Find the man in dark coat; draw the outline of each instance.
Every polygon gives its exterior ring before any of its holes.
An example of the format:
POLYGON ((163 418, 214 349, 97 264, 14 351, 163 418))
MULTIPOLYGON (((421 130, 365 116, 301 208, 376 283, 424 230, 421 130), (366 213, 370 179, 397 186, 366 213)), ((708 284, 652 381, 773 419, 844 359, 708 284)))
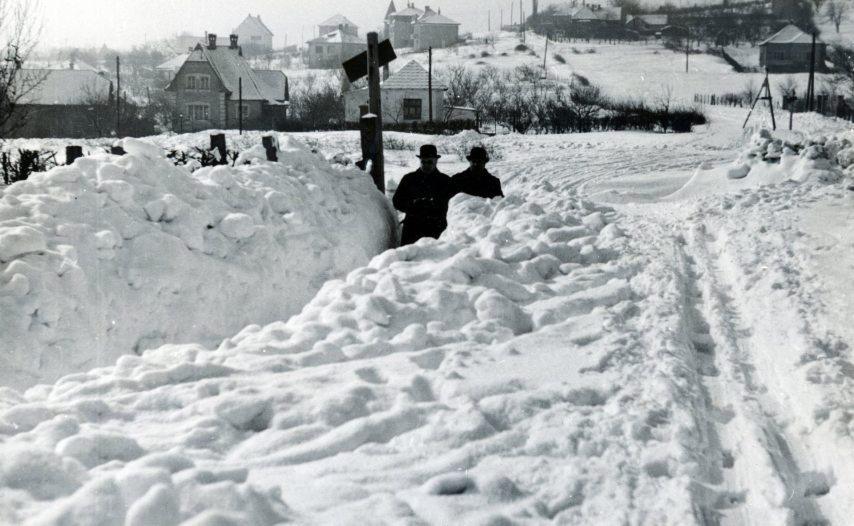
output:
POLYGON ((406 214, 403 224, 401 245, 413 243, 423 237, 438 238, 447 226, 448 201, 454 194, 451 188, 451 178, 437 170, 437 162, 440 157, 435 146, 430 144, 421 146, 419 156, 421 168, 403 176, 393 197, 392 201, 395 208, 406 214))
POLYGON ((468 169, 453 176, 452 179, 452 186, 454 194, 462 192, 468 194, 479 197, 488 198, 503 196, 500 180, 490 174, 486 169, 486 164, 489 160, 486 150, 482 147, 473 147, 470 153, 467 157, 470 165, 468 169))

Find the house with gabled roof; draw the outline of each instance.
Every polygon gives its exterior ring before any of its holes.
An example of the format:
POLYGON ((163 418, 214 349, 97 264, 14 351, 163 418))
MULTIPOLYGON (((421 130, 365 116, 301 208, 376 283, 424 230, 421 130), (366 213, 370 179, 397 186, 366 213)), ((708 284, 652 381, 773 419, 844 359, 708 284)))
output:
MULTIPOLYGON (((789 24, 773 35, 759 44, 760 54, 760 67, 767 67, 770 73, 784 73, 809 72, 812 49, 812 35, 805 32, 793 24, 789 24)), ((826 44, 816 38, 815 63, 815 71, 825 71, 826 44)))
POLYGON ((368 49, 366 40, 337 28, 336 30, 320 36, 307 42, 308 67, 314 69, 327 69, 340 68, 342 62, 368 49))
POLYGON ((213 128, 218 129, 237 128, 241 120, 245 129, 274 129, 285 119, 289 103, 286 99, 286 76, 280 71, 254 70, 242 55, 237 35, 230 35, 230 46, 218 46, 215 34, 208 34, 209 40, 206 46, 198 44, 184 62, 165 90, 174 96, 174 121, 179 131, 195 131, 213 128))
POLYGON ((337 14, 318 24, 319 35, 324 35, 340 29, 343 33, 358 37, 358 26, 341 14, 337 14))
POLYGON ((253 55, 271 52, 273 48, 273 32, 262 22, 260 14, 253 17, 250 13, 236 28, 232 30, 232 34, 236 34, 242 44, 244 51, 247 55, 253 55))
MULTIPOLYGON (((437 122, 444 120, 445 111, 444 102, 444 93, 449 87, 433 76, 431 93, 428 71, 416 61, 412 60, 381 82, 381 102, 384 123, 395 124, 429 121, 430 100, 432 96, 433 120, 437 122)), ((363 114, 368 113, 368 88, 349 90, 344 93, 346 122, 358 122, 363 114)))
POLYGON ((441 14, 441 9, 436 13, 427 5, 424 12, 416 21, 414 25, 413 38, 413 47, 417 50, 425 50, 431 47, 436 48, 446 48, 459 42, 459 23, 441 14))
POLYGON ((385 35, 390 41, 393 47, 397 49, 414 47, 414 26, 416 21, 424 14, 423 10, 416 8, 413 4, 407 3, 405 10, 397 11, 392 0, 388 8, 384 24, 384 29, 385 35))
POLYGON ((95 137, 106 134, 111 123, 104 122, 104 112, 100 110, 109 105, 113 97, 113 83, 103 75, 91 70, 71 69, 21 69, 16 76, 17 90, 24 92, 12 112, 12 117, 7 124, 14 130, 0 130, 0 136, 37 137, 66 137, 70 138, 95 137))

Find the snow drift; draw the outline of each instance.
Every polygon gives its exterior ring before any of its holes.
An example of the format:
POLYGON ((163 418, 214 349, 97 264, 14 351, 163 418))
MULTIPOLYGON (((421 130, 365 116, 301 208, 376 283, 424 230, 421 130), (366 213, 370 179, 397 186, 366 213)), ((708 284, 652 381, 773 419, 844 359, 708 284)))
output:
POLYGON ((332 165, 291 139, 283 138, 278 164, 266 161, 262 147, 243 153, 236 166, 203 167, 192 173, 167 161, 161 147, 131 138, 123 141, 127 155, 119 157, 102 153, 86 157, 0 190, 0 310, 4 336, 0 358, 0 385, 23 386, 56 379, 59 375, 115 362, 116 357, 169 342, 199 342, 212 345, 249 324, 284 319, 298 312, 328 278, 344 274, 394 243, 395 218, 382 195, 363 172, 332 165))

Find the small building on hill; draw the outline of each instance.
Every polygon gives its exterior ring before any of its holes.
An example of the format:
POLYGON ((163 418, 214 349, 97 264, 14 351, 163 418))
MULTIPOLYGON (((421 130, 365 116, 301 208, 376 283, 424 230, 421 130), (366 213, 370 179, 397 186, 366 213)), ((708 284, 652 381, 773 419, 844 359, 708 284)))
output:
POLYGON ((331 69, 341 67, 341 63, 367 49, 367 41, 342 30, 336 30, 311 40, 308 43, 308 67, 314 69, 331 69))
POLYGON ((260 14, 253 17, 250 13, 237 27, 232 30, 232 34, 236 34, 238 37, 245 54, 250 55, 264 54, 273 50, 273 32, 262 22, 260 14))
MULTIPOLYGON (((760 52, 760 67, 767 67, 770 73, 786 73, 809 72, 812 49, 812 35, 806 33, 794 25, 790 24, 759 44, 760 52)), ((816 38, 815 63, 815 71, 825 71, 826 44, 816 38)))
MULTIPOLYGON (((433 120, 438 123, 445 119, 444 92, 448 89, 446 85, 434 77, 432 81, 432 94, 430 90, 427 70, 417 62, 413 60, 392 74, 381 83, 381 100, 384 123, 395 124, 429 121, 429 108, 431 95, 433 103, 433 120)), ((344 93, 345 107, 345 122, 357 123, 363 115, 369 112, 367 87, 349 91, 344 93)))
POLYGON ((432 11, 427 5, 423 15, 417 19, 414 25, 413 38, 413 46, 415 50, 425 50, 430 47, 437 48, 443 48, 451 46, 459 42, 459 23, 441 14, 441 9, 437 12, 432 11))
POLYGON ((185 53, 182 53, 163 63, 155 67, 158 79, 165 82, 170 82, 189 56, 189 52, 185 53))
POLYGON ((0 136, 29 137, 45 138, 50 137, 63 137, 72 138, 95 137, 107 134, 112 124, 107 117, 108 111, 102 111, 109 106, 113 98, 113 86, 111 81, 95 71, 74 69, 51 70, 43 69, 25 69, 19 71, 16 79, 19 89, 29 89, 18 102, 8 123, 10 129, 2 130, 0 136))
POLYGON ((585 3, 579 5, 575 2, 557 6, 552 16, 552 26, 560 36, 575 38, 607 38, 621 34, 624 29, 624 14, 621 7, 602 6, 601 4, 585 3))
POLYGON ((319 35, 324 35, 339 30, 346 34, 358 37, 358 26, 341 14, 336 14, 318 25, 319 35))
POLYGON ((245 129, 274 129, 284 120, 289 103, 286 99, 286 76, 280 71, 253 70, 241 54, 237 35, 230 35, 230 46, 218 46, 216 35, 210 33, 208 45, 197 44, 165 90, 173 95, 174 109, 173 121, 178 131, 185 132, 216 128, 238 128, 242 100, 242 124, 245 129))
POLYGON ((626 28, 636 32, 640 35, 649 36, 654 35, 668 25, 668 14, 642 14, 640 15, 628 15, 626 18, 626 28))

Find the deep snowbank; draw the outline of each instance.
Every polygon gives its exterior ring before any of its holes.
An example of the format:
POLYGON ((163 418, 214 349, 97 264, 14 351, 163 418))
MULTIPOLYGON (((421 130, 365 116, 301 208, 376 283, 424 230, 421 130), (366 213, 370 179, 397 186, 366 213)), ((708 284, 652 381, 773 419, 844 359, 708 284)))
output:
POLYGON ((4 335, 0 357, 0 385, 23 386, 54 379, 63 374, 111 363, 121 354, 137 353, 165 342, 196 342, 213 345, 249 324, 284 319, 298 312, 328 278, 344 274, 391 245, 395 221, 386 201, 363 172, 332 165, 284 135, 278 163, 266 162, 262 147, 245 152, 237 167, 205 167, 192 173, 165 160, 162 148, 134 139, 125 139, 126 157, 96 154, 0 190, 0 313, 4 335))

